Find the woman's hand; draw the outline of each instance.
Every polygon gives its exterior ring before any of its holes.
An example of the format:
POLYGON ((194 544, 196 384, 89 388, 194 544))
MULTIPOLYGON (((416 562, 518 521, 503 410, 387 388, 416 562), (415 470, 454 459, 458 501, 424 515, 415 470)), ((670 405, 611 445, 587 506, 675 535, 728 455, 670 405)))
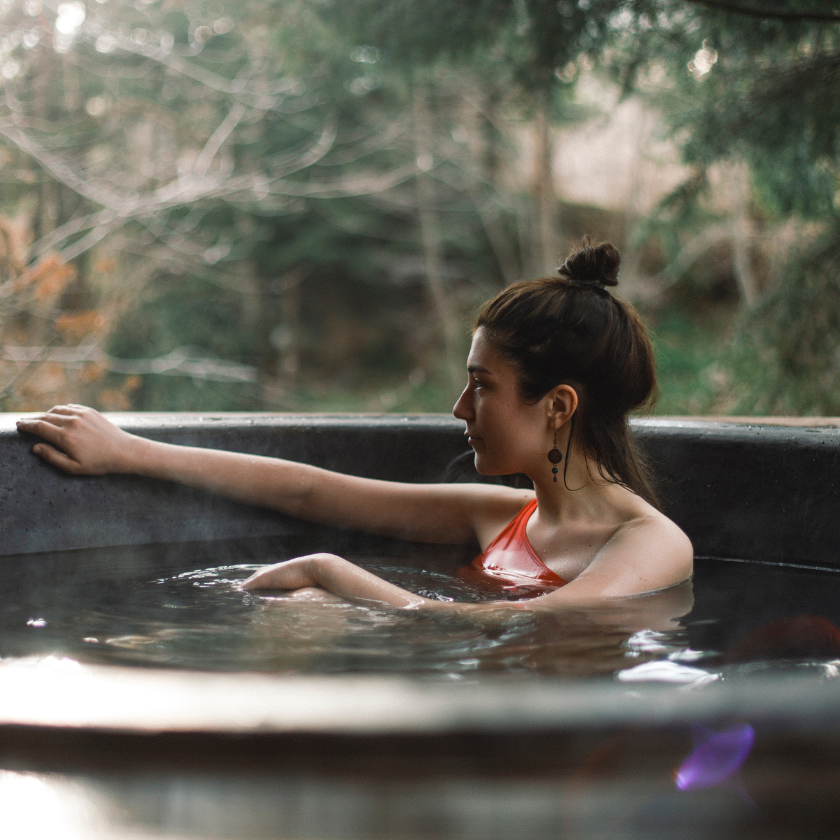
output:
POLYGON ((132 472, 144 440, 119 429, 94 409, 72 404, 55 406, 43 415, 19 420, 17 426, 19 430, 42 437, 48 443, 37 443, 32 451, 48 463, 72 474, 81 475, 101 475, 109 473, 132 472))

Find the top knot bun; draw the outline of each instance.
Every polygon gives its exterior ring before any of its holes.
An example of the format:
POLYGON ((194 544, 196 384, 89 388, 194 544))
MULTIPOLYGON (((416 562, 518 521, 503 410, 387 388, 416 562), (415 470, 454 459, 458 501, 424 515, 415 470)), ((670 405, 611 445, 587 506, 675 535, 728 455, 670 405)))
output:
POLYGON ((572 252, 558 269, 558 274, 572 284, 591 286, 603 289, 616 286, 618 282, 618 271, 620 263, 620 253, 610 242, 591 247, 589 237, 585 236, 583 240, 583 247, 579 250, 572 252))

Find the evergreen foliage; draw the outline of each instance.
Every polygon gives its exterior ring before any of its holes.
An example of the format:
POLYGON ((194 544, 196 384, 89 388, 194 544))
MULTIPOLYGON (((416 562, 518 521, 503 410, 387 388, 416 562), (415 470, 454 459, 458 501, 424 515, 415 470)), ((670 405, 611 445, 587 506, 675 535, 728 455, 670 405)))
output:
MULTIPOLYGON (((670 301, 702 303, 751 265, 759 280, 752 299, 744 297, 731 348, 720 356, 710 410, 799 413, 838 412, 834 373, 840 365, 836 253, 840 252, 840 2, 813 0, 248 0, 234 6, 213 0, 63 4, 61 13, 34 0, 0 0, 0 178, 3 212, 27 229, 31 265, 51 254, 73 266, 48 304, 12 296, 5 302, 3 341, 40 347, 95 344, 97 362, 85 362, 87 395, 104 407, 253 409, 333 407, 446 409, 454 356, 463 350, 465 334, 455 334, 478 301, 506 283, 541 272, 565 248, 574 229, 551 191, 550 124, 573 121, 582 113, 575 96, 581 73, 607 71, 626 94, 642 94, 661 108, 692 174, 636 232, 636 244, 665 254, 672 270, 670 301), (515 149, 500 125, 513 114, 532 132, 536 162, 531 192, 512 189, 505 172, 515 149), (743 212, 755 229, 737 267, 731 210, 715 202, 722 185, 748 171, 743 212), (762 257, 752 244, 783 229, 796 234, 784 262, 759 272, 762 257), (153 359, 181 352, 193 361, 165 376, 151 373, 153 359), (699 241, 707 243, 690 266, 685 253, 699 241)), ((25 275, 0 255, 2 282, 25 275)), ((33 394, 15 401, 9 392, 6 408, 30 407, 33 394)), ((54 398, 81 386, 70 376, 54 398)))
POLYGON ((744 314, 732 350, 726 360, 733 380, 728 383, 727 409, 734 414, 829 416, 840 416, 840 248, 840 231, 832 228, 790 265, 778 285, 764 297, 756 308, 744 314))

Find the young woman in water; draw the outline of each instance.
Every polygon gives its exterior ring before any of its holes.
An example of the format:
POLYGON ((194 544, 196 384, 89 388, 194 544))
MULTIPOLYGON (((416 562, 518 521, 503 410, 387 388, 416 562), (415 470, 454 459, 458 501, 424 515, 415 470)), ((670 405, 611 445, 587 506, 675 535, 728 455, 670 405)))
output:
MULTIPOLYGON (((586 239, 582 249, 570 255, 555 278, 515 284, 484 305, 479 313, 468 361, 468 383, 452 412, 464 422, 478 472, 484 475, 526 474, 534 484, 533 491, 488 484, 410 484, 359 478, 285 460, 155 442, 120 430, 95 410, 76 405, 58 406, 39 417, 18 421, 18 428, 44 438, 32 450, 50 464, 74 474, 130 473, 183 483, 308 520, 430 543, 477 542, 483 552, 461 574, 498 588, 500 596, 511 589, 534 597, 503 603, 513 609, 590 604, 667 589, 691 578, 693 553, 687 536, 659 510, 627 423, 628 412, 651 401, 655 391, 655 366, 650 342, 634 309, 606 290, 616 285, 620 255, 609 243, 592 248, 586 239)), ((314 587, 350 601, 401 608, 468 609, 473 605, 428 600, 390 583, 334 554, 313 554, 264 567, 243 583, 244 587, 298 590, 314 587)))

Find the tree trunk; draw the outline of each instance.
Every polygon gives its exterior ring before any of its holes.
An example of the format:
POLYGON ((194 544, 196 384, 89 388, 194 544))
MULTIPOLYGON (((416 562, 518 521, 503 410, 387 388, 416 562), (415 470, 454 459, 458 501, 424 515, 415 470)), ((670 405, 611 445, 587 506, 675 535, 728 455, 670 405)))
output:
POLYGON ((511 284, 522 278, 522 267, 509 233, 506 229, 502 210, 497 199, 498 176, 501 163, 497 136, 499 131, 496 126, 497 110, 499 95, 494 85, 488 85, 483 92, 479 122, 482 150, 480 157, 481 169, 479 183, 475 184, 472 190, 475 204, 486 235, 497 262, 506 286, 511 284))
POLYGON ((731 226, 731 238, 733 270, 741 299, 746 308, 753 308, 759 297, 759 290, 757 281, 752 269, 750 254, 750 241, 752 234, 752 224, 749 214, 749 202, 750 186, 748 165, 742 161, 735 161, 727 168, 730 202, 731 226))
POLYGON ((552 152, 549 114, 550 88, 537 91, 535 98, 535 117, 534 122, 535 160, 533 189, 536 217, 536 231, 533 260, 536 274, 552 274, 557 266, 560 249, 556 227, 556 198, 553 181, 552 152))
POLYGON ((461 328, 446 290, 443 277, 440 232, 435 203, 434 185, 428 173, 434 164, 432 153, 432 122, 425 90, 416 85, 412 94, 415 152, 415 176, 420 227, 427 287, 440 329, 452 398, 457 398, 463 376, 463 364, 461 342, 461 328))

